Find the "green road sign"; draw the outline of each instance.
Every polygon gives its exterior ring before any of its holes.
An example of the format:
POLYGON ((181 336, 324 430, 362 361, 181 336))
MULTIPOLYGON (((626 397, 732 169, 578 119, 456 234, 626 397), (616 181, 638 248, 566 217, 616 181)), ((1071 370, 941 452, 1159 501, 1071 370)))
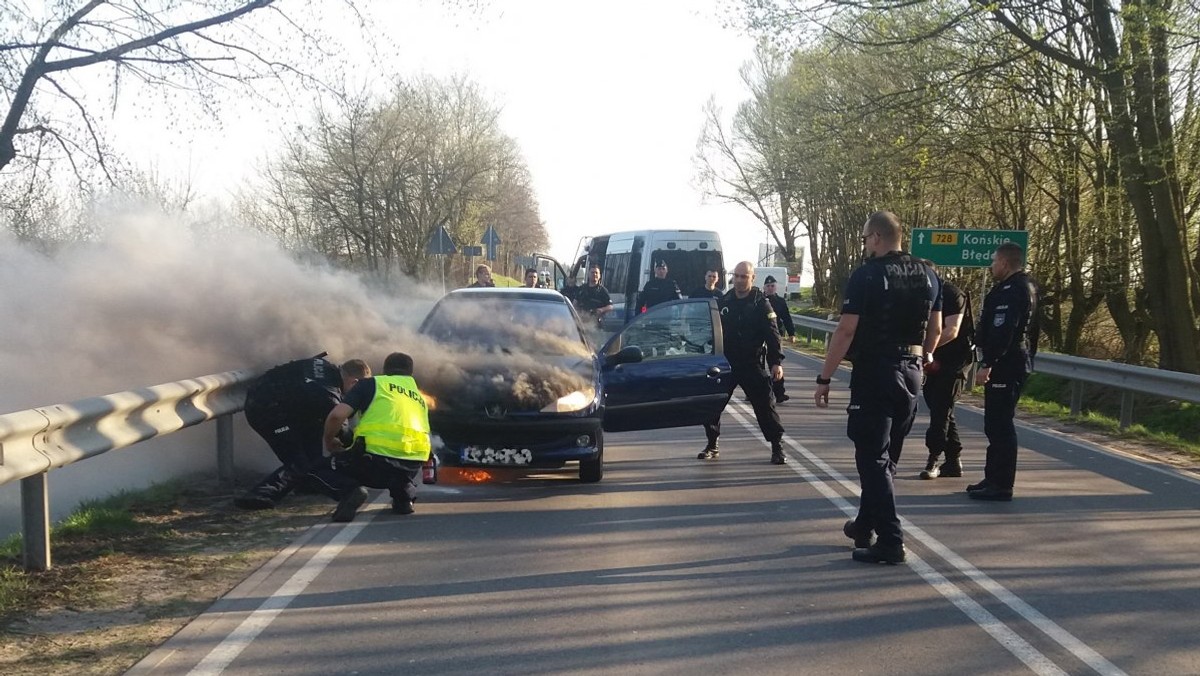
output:
POLYGON ((1014 242, 1027 251, 1028 245, 1028 232, 1023 230, 946 229, 938 228, 918 228, 913 230, 910 252, 915 256, 927 259, 940 266, 953 267, 987 267, 991 265, 992 255, 996 247, 1006 242, 1014 242))

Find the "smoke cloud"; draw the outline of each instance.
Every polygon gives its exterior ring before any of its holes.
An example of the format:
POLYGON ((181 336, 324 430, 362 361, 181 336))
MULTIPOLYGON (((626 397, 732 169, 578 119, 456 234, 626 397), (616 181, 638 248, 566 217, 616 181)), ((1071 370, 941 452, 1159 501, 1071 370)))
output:
POLYGON ((264 236, 240 231, 198 232, 161 215, 122 216, 95 242, 72 245, 48 257, 20 245, 4 232, 0 238, 0 353, 0 414, 241 368, 261 368, 326 351, 333 362, 362 357, 378 373, 388 352, 405 351, 414 356, 419 384, 462 407, 496 401, 506 406, 539 407, 588 384, 578 369, 589 353, 545 326, 516 322, 488 308, 477 308, 470 324, 493 339, 490 346, 445 345, 420 337, 416 330, 443 290, 405 280, 384 291, 371 288, 354 275, 317 263, 301 263, 264 236), (554 353, 573 355, 564 362, 545 358, 554 353))

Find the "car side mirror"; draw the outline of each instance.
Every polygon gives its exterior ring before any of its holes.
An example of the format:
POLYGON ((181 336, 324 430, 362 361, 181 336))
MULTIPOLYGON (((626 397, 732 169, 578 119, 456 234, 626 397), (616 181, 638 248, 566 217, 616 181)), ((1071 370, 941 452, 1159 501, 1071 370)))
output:
POLYGON ((638 363, 643 361, 643 354, 641 349, 636 346, 626 346, 610 357, 605 362, 606 366, 611 367, 621 364, 630 363, 638 363))

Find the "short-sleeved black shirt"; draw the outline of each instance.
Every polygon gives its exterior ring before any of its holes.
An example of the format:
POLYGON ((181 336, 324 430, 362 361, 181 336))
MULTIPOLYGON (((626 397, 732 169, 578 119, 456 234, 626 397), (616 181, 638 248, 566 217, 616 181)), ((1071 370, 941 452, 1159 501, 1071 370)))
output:
POLYGON ((578 287, 573 300, 577 309, 582 312, 590 312, 611 304, 610 294, 604 286, 599 284, 594 286, 586 285, 582 287, 578 287))

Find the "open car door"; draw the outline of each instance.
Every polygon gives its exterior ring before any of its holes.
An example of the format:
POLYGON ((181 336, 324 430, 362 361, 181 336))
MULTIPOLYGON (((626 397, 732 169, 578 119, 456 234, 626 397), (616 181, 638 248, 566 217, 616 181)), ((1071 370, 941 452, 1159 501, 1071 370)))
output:
POLYGON ((606 399, 603 429, 611 432, 698 425, 711 420, 723 410, 728 398, 728 380, 731 376, 730 366, 724 356, 720 318, 715 299, 699 298, 674 301, 656 306, 639 316, 608 340, 600 352, 606 399))
POLYGON ((566 285, 568 276, 562 265, 554 258, 546 254, 538 253, 534 253, 532 257, 534 262, 533 267, 539 271, 539 278, 542 273, 546 273, 548 277, 549 287, 562 293, 566 285))

